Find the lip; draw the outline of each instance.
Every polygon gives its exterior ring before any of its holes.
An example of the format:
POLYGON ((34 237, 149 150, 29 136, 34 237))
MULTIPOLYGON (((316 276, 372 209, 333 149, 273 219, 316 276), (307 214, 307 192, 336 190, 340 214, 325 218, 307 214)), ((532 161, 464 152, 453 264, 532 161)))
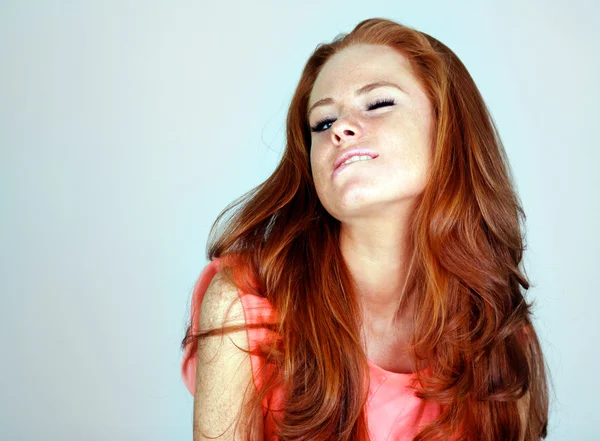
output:
POLYGON ((333 169, 334 175, 341 171, 344 168, 343 163, 349 159, 355 156, 369 156, 373 159, 377 158, 379 155, 371 150, 366 148, 352 148, 343 152, 338 156, 334 162, 333 169))

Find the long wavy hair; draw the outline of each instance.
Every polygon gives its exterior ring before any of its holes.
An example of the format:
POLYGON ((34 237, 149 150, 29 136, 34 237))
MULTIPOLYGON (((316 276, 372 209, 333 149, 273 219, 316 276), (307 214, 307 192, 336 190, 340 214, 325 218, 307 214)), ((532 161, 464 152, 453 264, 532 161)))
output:
MULTIPOLYGON (((520 266, 525 247, 521 227, 526 218, 513 185, 509 164, 498 131, 479 91, 463 63, 448 47, 429 35, 385 18, 370 18, 359 23, 350 33, 338 35, 330 44, 319 44, 305 65, 287 114, 285 153, 272 175, 264 182, 227 206, 212 225, 207 248, 207 259, 222 258, 229 263, 225 272, 240 288, 267 298, 281 317, 276 325, 267 325, 279 336, 263 346, 260 353, 275 370, 242 410, 241 421, 250 421, 252 413, 261 411, 260 403, 273 387, 284 387, 286 404, 277 421, 280 440, 369 440, 365 406, 368 389, 368 361, 360 340, 361 319, 352 279, 339 248, 340 222, 331 216, 320 203, 314 186, 309 157, 311 140, 306 105, 317 75, 331 56, 353 44, 387 45, 406 56, 434 108, 434 130, 431 167, 425 189, 419 197, 410 221, 411 261, 404 290, 414 297, 414 332, 410 344, 417 384, 414 388, 417 397, 440 404, 440 416, 417 433, 414 441, 441 440, 516 441, 522 428, 518 400, 528 394, 525 441, 546 438, 548 417, 548 392, 545 362, 531 319, 532 303, 526 301, 522 292, 531 286, 520 266)), ((186 347, 209 335, 234 331, 239 327, 226 327, 192 336, 189 327, 181 346, 186 347)), ((247 425, 245 439, 255 440, 256 428, 247 425)))

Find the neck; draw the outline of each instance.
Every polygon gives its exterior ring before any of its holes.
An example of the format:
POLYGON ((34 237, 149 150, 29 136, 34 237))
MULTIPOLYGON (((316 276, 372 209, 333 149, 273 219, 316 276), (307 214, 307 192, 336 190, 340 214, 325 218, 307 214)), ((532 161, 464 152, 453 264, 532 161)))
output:
POLYGON ((354 223, 351 225, 343 224, 340 234, 340 244, 341 252, 353 278, 358 301, 363 315, 363 324, 369 330, 375 332, 386 332, 397 327, 409 314, 408 299, 403 298, 404 285, 408 269, 407 241, 406 232, 399 224, 381 220, 378 225, 371 222, 367 224, 354 223))

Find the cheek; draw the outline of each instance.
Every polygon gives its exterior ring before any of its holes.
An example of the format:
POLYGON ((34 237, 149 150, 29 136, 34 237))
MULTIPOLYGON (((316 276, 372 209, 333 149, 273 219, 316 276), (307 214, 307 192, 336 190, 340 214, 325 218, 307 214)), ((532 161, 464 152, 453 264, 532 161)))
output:
POLYGON ((430 164, 430 141, 424 132, 423 127, 419 126, 409 119, 396 123, 393 129, 386 132, 386 136, 381 139, 385 152, 386 160, 381 169, 381 178, 389 180, 390 185, 410 194, 418 192, 423 189, 430 164))
MULTIPOLYGON (((311 149, 310 154, 310 165, 311 173, 313 177, 313 179, 315 182, 318 178, 319 171, 318 162, 315 156, 314 149, 311 149)), ((315 184, 316 186, 316 181, 315 184)))
POLYGON ((310 152, 310 161, 312 173, 314 178, 317 179, 322 175, 324 167, 324 161, 323 154, 317 146, 313 146, 310 152))
POLYGON ((420 168, 428 161, 431 149, 430 145, 431 141, 429 121, 425 118, 428 116, 416 111, 406 112, 402 117, 391 123, 389 127, 387 139, 387 145, 391 146, 391 150, 396 154, 399 161, 404 162, 407 166, 420 168))
POLYGON ((310 159, 313 183, 318 196, 322 203, 327 204, 323 199, 327 192, 328 181, 329 177, 327 164, 323 155, 317 148, 313 150, 311 150, 310 159))

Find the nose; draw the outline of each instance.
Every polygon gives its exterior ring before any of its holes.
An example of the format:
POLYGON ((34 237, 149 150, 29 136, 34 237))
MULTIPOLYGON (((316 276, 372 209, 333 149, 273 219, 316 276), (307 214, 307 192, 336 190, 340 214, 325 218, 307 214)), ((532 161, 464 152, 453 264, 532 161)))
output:
POLYGON ((363 129, 360 123, 354 118, 348 115, 335 121, 331 127, 332 142, 337 145, 342 144, 349 140, 360 138, 363 133, 363 129))

